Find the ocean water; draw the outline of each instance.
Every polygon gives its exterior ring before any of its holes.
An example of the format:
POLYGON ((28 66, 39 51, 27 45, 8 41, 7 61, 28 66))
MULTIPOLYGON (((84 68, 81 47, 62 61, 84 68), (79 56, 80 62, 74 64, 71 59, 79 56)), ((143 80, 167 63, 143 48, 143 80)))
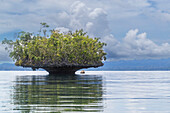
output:
POLYGON ((48 73, 44 71, 40 71, 36 72, 32 71, 0 71, 0 113, 41 113, 45 112, 56 113, 116 113, 170 113, 170 72, 166 71, 87 71, 86 74, 78 74, 81 72, 76 72, 77 75, 71 76, 54 76, 48 75, 48 73))

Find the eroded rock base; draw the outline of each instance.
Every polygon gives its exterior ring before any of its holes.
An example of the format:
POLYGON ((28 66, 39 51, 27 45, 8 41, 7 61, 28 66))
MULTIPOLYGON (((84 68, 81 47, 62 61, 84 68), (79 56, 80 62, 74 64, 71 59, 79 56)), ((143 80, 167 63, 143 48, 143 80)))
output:
POLYGON ((50 75, 56 75, 54 74, 58 75, 61 75, 66 74, 71 75, 75 74, 76 71, 82 68, 80 67, 50 67, 46 68, 42 68, 49 72, 50 75))

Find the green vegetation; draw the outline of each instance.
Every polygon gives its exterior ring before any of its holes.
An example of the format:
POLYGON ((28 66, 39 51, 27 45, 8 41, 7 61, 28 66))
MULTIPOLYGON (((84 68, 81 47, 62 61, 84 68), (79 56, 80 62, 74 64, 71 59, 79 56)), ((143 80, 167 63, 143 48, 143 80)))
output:
POLYGON ((76 32, 60 33, 60 31, 54 30, 50 30, 50 32, 47 32, 46 28, 50 27, 45 23, 41 23, 41 27, 39 33, 40 34, 36 34, 27 32, 20 32, 17 37, 16 41, 9 40, 5 39, 1 42, 4 44, 8 44, 8 48, 5 48, 9 51, 10 55, 9 56, 15 61, 15 65, 19 66, 36 68, 49 67, 73 66, 99 66, 103 65, 102 60, 106 60, 106 56, 105 58, 106 53, 104 52, 103 48, 106 44, 99 41, 99 38, 91 38, 83 32, 83 29, 74 31, 76 32), (47 36, 47 33, 51 34, 47 36))

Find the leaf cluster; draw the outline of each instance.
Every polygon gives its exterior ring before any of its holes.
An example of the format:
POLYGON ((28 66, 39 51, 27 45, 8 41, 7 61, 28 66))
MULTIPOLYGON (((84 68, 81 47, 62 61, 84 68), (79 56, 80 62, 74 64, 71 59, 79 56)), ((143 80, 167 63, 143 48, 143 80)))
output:
MULTIPOLYGON (((102 60, 106 60, 106 54, 103 49, 103 47, 107 45, 106 44, 99 41, 99 38, 91 38, 81 29, 82 30, 77 30, 74 32, 63 33, 59 33, 59 31, 55 30, 51 30, 51 34, 49 38, 46 35, 46 30, 44 29, 43 31, 45 36, 35 35, 33 33, 25 32, 21 32, 18 34, 18 38, 14 41, 5 39, 1 42, 8 45, 8 50, 10 54, 10 57, 15 61, 17 66, 32 67, 41 67, 60 66, 65 65, 69 66, 88 65, 100 65, 102 64, 102 60)), ((50 27, 45 23, 41 23, 42 27, 41 29, 45 27, 50 27)))

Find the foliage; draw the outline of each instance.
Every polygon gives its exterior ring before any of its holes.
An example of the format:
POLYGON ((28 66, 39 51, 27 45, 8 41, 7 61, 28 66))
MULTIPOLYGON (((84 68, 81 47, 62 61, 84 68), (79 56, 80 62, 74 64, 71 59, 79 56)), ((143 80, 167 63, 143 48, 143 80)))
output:
POLYGON ((46 36, 47 32, 46 28, 49 27, 46 23, 41 23, 40 33, 36 35, 32 33, 26 32, 20 32, 17 37, 16 41, 9 40, 5 39, 1 42, 8 45, 8 50, 10 54, 9 56, 15 61, 17 66, 34 67, 38 67, 64 65, 69 65, 67 66, 76 65, 86 65, 101 64, 102 60, 106 60, 105 54, 106 56, 106 54, 102 48, 106 45, 106 44, 99 41, 99 38, 91 38, 83 32, 83 29, 74 31, 76 32, 60 33, 59 31, 55 30, 51 30, 50 37, 46 36), (44 36, 40 36, 41 32, 43 32, 44 36))

